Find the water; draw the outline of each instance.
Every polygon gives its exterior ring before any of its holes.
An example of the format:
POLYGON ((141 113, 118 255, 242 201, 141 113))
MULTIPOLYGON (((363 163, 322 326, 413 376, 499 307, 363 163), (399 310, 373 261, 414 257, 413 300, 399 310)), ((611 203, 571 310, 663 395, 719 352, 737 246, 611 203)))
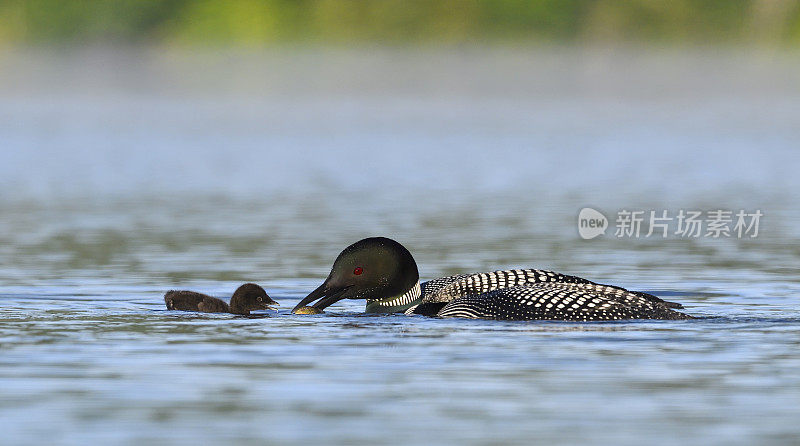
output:
POLYGON ((793 444, 800 435, 799 197, 800 58, 749 51, 663 52, 557 49, 519 50, 400 50, 232 52, 226 54, 103 49, 58 51, 29 50, 0 53, 0 428, 2 444, 279 443, 393 444, 398 443, 590 443, 793 444), (320 316, 291 316, 287 311, 322 280, 340 249, 370 234, 394 237, 412 250, 424 278, 509 267, 541 267, 646 291, 683 303, 699 320, 595 323, 469 321, 363 315, 363 302, 345 300, 320 316), (614 238, 613 231, 588 242, 577 237, 576 216, 587 205, 612 216, 621 209, 760 209, 764 214, 757 239, 614 238), (259 282, 283 307, 253 318, 165 311, 161 295, 170 288, 193 289, 224 297, 245 281, 259 282))

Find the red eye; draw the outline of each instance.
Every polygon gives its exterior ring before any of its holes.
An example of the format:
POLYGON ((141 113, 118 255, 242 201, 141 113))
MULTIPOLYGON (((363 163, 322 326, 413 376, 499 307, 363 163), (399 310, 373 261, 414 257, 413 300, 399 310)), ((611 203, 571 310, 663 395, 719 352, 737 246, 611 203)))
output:
POLYGON ((353 272, 354 275, 361 275, 363 271, 364 270, 360 267, 356 267, 353 272))

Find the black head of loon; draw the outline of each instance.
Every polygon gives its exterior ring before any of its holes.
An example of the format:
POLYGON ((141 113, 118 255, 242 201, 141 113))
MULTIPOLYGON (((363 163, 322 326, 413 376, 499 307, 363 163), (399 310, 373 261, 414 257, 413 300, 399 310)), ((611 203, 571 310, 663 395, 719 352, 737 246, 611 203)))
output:
POLYGON ((367 308, 368 312, 374 311, 389 312, 396 311, 398 306, 394 302, 405 304, 406 296, 410 291, 417 290, 415 297, 419 297, 419 275, 417 265, 410 252, 398 242, 384 237, 371 237, 359 241, 347 247, 337 257, 327 278, 321 285, 298 303, 293 312, 315 300, 319 299, 312 307, 322 309, 343 299, 367 299, 370 303, 367 308))

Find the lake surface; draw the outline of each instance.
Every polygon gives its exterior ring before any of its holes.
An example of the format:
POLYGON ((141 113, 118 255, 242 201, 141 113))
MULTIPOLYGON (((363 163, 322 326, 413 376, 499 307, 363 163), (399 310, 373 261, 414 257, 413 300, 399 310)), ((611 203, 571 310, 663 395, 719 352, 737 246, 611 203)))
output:
POLYGON ((800 56, 725 49, 705 52, 628 49, 466 49, 317 51, 305 49, 223 53, 100 48, 89 50, 3 50, 0 61, 0 444, 223 444, 227 443, 450 444, 795 444, 800 436, 800 123, 800 56), (648 292, 682 303, 699 320, 584 323, 481 321, 362 315, 364 301, 343 301, 319 316, 292 316, 288 310, 322 281, 342 247, 373 234, 396 238, 413 252, 423 278, 512 267, 539 267, 648 292), (762 211, 758 237, 614 237, 615 217, 620 210, 668 211, 672 217, 681 209, 762 211), (243 281, 259 282, 283 306, 253 318, 166 311, 162 298, 166 289, 194 289, 225 298, 243 281), (611 220, 607 233, 591 241, 579 238, 576 218, 583 207, 597 208, 611 220))

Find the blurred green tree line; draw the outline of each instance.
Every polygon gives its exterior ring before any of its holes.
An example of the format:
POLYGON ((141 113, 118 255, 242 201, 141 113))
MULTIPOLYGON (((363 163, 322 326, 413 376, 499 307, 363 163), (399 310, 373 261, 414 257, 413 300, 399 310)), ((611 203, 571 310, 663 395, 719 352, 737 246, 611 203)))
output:
POLYGON ((792 45, 800 44, 800 0, 194 0, 0 0, 0 43, 13 44, 113 42, 128 43, 258 45, 287 42, 296 43, 351 43, 355 42, 396 44, 513 42, 616 42, 757 43, 792 45))

